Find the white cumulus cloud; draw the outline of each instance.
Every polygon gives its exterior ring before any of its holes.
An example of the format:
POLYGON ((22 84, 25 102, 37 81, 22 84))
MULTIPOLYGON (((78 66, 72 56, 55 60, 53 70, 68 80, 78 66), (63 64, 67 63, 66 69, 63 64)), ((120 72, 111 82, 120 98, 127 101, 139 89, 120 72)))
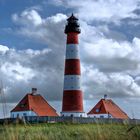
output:
MULTIPOLYGON (((93 1, 89 0, 84 2, 80 1, 77 5, 75 1, 71 0, 67 1, 65 6, 70 6, 74 8, 77 8, 77 12, 81 21, 81 26, 82 32, 79 37, 80 41, 79 47, 80 49, 82 69, 82 85, 85 99, 90 99, 93 97, 100 97, 107 93, 111 97, 140 97, 140 84, 139 80, 140 62, 139 56, 140 48, 140 40, 137 36, 133 38, 132 42, 122 39, 121 41, 114 38, 108 38, 104 33, 105 29, 109 35, 110 30, 104 26, 96 27, 88 22, 97 19, 95 20, 117 21, 127 17, 135 18, 136 15, 132 11, 137 8, 137 1, 128 2, 116 1, 93 1), (124 9, 119 10, 120 7, 124 7, 124 9), (109 5, 111 7, 109 10, 109 5), (112 13, 109 12, 112 10, 112 13), (128 3, 125 5, 124 3, 128 3)), ((61 100, 63 91, 63 81, 65 46, 66 38, 64 34, 64 29, 66 21, 67 16, 65 14, 59 13, 52 16, 46 18, 42 18, 40 14, 36 11, 29 10, 25 10, 20 14, 14 14, 12 18, 14 22, 19 24, 20 26, 16 32, 21 35, 23 35, 36 41, 46 44, 46 49, 40 50, 34 50, 30 49, 26 50, 11 50, 1 59, 9 63, 7 64, 14 62, 13 66, 11 65, 7 65, 11 68, 6 69, 18 76, 18 79, 15 79, 16 86, 17 87, 24 90, 22 90, 22 94, 25 93, 25 88, 27 85, 39 87, 42 93, 50 100, 61 100), (23 81, 21 77, 21 72, 27 80, 23 81), (19 79, 23 82, 22 86, 17 82, 19 79), (32 74, 28 77, 29 72, 32 74)), ((9 81, 8 86, 8 92, 13 89, 14 92, 16 93, 12 85, 11 87, 9 81)), ((15 100, 11 97, 9 97, 10 102, 11 101, 15 100)), ((58 4, 63 6, 63 2, 58 4)), ((117 34, 118 37, 121 34, 117 34)))
POLYGON ((0 46, 0 54, 5 54, 9 49, 7 46, 1 45, 0 46))

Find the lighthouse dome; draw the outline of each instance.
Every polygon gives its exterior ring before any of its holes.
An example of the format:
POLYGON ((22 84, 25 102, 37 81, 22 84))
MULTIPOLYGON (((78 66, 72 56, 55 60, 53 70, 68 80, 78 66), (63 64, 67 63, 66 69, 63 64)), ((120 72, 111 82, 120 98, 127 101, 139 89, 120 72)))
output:
POLYGON ((73 14, 67 19, 67 23, 65 28, 65 32, 66 34, 72 32, 80 33, 81 32, 79 23, 78 22, 78 18, 76 18, 73 14))

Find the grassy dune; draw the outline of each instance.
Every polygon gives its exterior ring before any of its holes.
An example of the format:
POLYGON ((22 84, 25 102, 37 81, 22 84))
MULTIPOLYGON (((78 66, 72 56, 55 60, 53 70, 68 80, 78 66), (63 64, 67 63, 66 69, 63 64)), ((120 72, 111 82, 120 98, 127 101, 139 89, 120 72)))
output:
POLYGON ((121 125, 119 124, 36 124, 32 125, 8 125, 0 126, 0 140, 140 140, 140 126, 121 125))

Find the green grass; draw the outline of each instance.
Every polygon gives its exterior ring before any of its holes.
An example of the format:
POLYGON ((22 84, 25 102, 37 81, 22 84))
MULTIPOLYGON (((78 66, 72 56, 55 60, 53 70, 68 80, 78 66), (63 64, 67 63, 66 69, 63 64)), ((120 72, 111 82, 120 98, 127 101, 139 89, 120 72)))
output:
POLYGON ((140 140, 140 126, 135 125, 131 126, 132 125, 108 124, 44 124, 24 125, 18 125, 14 124, 16 125, 8 125, 0 126, 0 140, 140 140))

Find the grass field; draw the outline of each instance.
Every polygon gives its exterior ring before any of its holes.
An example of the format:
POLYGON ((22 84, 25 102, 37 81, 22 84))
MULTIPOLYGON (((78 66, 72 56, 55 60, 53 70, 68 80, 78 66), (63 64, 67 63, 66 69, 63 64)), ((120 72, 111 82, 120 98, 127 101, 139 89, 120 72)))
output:
POLYGON ((32 125, 8 125, 0 126, 0 140, 140 140, 140 126, 132 125, 134 126, 129 125, 111 124, 36 124, 32 125))

